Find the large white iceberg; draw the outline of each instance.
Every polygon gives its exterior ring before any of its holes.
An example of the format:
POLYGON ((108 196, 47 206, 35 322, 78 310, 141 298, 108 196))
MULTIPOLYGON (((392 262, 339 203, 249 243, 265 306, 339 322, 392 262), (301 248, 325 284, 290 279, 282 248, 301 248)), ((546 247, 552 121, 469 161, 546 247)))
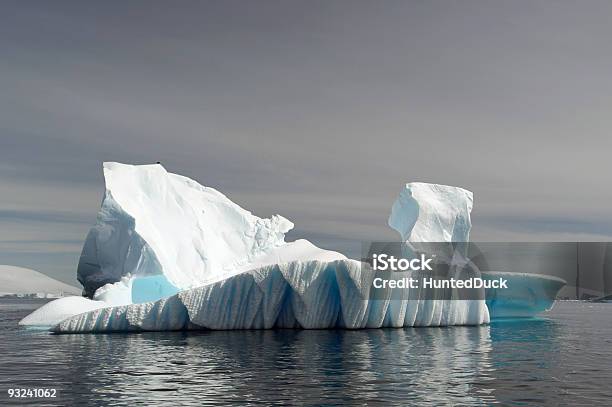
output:
MULTIPOLYGON (((54 332, 94 332, 146 330, 297 328, 362 328, 418 326, 475 325, 489 322, 489 313, 484 300, 463 300, 425 297, 420 289, 389 289, 386 298, 373 300, 369 296, 374 273, 367 264, 347 258, 339 253, 318 248, 306 240, 285 243, 284 234, 293 227, 292 223, 280 215, 262 219, 241 208, 219 192, 180 175, 168 173, 161 165, 134 166, 115 163, 104 163, 106 191, 96 224, 87 236, 78 268, 78 278, 91 302, 87 307, 72 310, 72 314, 53 327, 54 332)), ((388 224, 397 230, 405 241, 468 241, 473 194, 460 188, 420 183, 406 184, 394 206, 388 224)))

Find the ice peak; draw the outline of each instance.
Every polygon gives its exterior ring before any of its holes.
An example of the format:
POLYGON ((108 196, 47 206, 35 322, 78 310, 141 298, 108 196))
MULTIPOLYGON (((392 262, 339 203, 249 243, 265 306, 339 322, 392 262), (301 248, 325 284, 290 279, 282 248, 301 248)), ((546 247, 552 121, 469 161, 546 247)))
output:
POLYGON ((125 276, 162 276, 175 291, 200 285, 210 280, 227 275, 274 249, 285 244, 284 234, 293 228, 293 223, 278 214, 268 218, 260 218, 236 204, 214 188, 205 187, 189 178, 167 172, 161 164, 143 165, 130 165, 107 161, 103 164, 106 191, 96 224, 89 233, 84 246, 78 268, 78 277, 90 296, 105 284, 118 282, 125 276))
POLYGON ((402 236, 402 241, 421 242, 465 242, 469 240, 469 232, 471 228, 470 212, 473 206, 473 192, 458 187, 418 182, 413 182, 405 185, 393 205, 388 221, 389 226, 397 231, 402 236))

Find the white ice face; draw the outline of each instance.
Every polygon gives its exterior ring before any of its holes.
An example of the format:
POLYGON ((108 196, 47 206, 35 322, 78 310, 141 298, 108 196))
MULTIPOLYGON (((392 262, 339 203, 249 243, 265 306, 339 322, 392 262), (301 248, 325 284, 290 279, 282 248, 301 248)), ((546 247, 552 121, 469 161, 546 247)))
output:
POLYGON ((345 259, 325 262, 312 260, 265 266, 233 276, 218 282, 180 292, 176 295, 153 302, 104 308, 67 318, 53 328, 54 332, 63 333, 156 330, 297 328, 314 329, 341 328, 370 328, 416 326, 477 325, 489 322, 489 313, 484 301, 436 299, 419 300, 420 290, 400 290, 401 299, 393 298, 394 290, 387 290, 387 298, 374 300, 369 298, 375 271, 354 260, 345 259))

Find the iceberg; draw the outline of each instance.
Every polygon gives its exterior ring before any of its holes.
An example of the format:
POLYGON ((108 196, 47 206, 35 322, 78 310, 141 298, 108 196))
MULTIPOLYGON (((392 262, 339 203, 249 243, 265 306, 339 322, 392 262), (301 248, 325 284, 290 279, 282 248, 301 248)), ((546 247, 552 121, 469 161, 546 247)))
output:
MULTIPOLYGON (((319 248, 304 239, 285 243, 285 234, 294 225, 279 214, 266 219, 255 216, 212 188, 203 186, 188 178, 167 172, 161 165, 128 165, 116 163, 103 163, 106 190, 96 223, 86 238, 77 270, 87 303, 75 305, 70 316, 63 305, 61 315, 38 316, 38 310, 22 321, 48 319, 52 331, 60 333, 158 330, 305 328, 367 328, 417 326, 476 325, 489 322, 489 312, 484 300, 454 300, 446 297, 421 299, 422 289, 389 289, 384 299, 369 299, 374 273, 368 264, 347 258, 339 253, 319 248)), ((388 224, 406 241, 440 242, 467 241, 471 225, 472 193, 461 188, 420 183, 406 184, 392 209, 388 224)))

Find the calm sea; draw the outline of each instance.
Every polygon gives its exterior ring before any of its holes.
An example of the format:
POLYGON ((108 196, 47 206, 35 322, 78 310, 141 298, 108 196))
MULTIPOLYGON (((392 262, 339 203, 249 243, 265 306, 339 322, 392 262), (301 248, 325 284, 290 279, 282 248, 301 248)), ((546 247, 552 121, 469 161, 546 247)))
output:
POLYGON ((511 320, 480 327, 381 329, 352 331, 338 330, 211 331, 180 333, 53 335, 43 331, 26 330, 17 326, 19 320, 42 303, 28 301, 0 300, 0 405, 18 404, 7 393, 8 388, 56 388, 58 399, 24 401, 39 405, 226 405, 232 403, 314 405, 356 404, 393 405, 488 405, 497 403, 521 405, 612 405, 612 305, 575 302, 558 303, 553 311, 536 320, 511 320))

